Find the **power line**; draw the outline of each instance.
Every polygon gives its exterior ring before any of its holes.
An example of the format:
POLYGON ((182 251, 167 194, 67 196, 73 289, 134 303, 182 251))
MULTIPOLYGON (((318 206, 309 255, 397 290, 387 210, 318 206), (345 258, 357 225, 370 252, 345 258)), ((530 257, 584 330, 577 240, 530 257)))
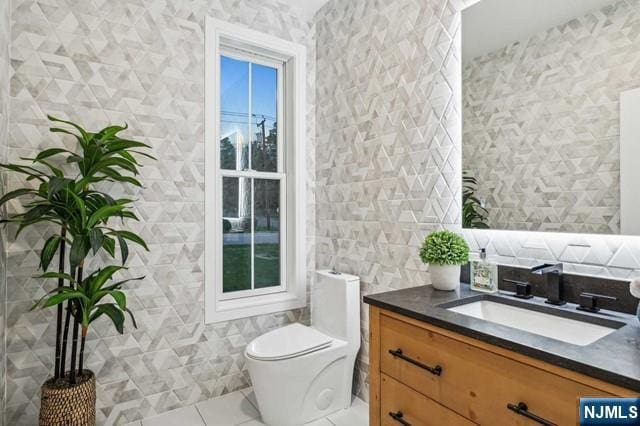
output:
POLYGON ((245 121, 238 121, 224 120, 220 120, 221 123, 236 124, 241 124, 246 125, 249 124, 245 121))
MULTIPOLYGON (((249 113, 245 113, 228 111, 220 111, 222 115, 227 115, 239 117, 245 117, 249 116, 249 113)), ((263 114, 251 114, 252 117, 259 118, 265 118, 273 121, 277 121, 276 117, 271 116, 263 114)))

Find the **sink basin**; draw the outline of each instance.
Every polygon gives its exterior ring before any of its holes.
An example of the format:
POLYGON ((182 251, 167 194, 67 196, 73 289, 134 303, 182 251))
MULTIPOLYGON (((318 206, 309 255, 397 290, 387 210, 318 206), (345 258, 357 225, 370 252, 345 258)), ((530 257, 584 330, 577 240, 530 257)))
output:
MULTIPOLYGON (((489 300, 481 300, 446 308, 450 311, 528 332, 575 345, 586 346, 614 332, 624 324, 613 321, 600 321, 601 325, 578 319, 574 319, 537 311, 531 308, 541 308, 536 306, 526 308, 489 300)), ((590 318, 576 314, 585 319, 590 318)))

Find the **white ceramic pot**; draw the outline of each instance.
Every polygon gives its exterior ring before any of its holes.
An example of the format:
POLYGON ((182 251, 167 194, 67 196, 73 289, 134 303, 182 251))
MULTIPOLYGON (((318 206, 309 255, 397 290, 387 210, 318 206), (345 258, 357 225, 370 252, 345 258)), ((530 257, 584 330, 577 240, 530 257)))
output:
POLYGON ((438 290, 451 291, 456 290, 460 284, 461 265, 442 265, 430 264, 429 269, 430 275, 433 288, 438 290))

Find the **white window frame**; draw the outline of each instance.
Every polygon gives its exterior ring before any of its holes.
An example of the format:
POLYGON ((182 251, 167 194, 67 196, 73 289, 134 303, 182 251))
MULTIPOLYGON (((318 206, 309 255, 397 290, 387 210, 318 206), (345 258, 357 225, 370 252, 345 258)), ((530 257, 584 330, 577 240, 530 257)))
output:
POLYGON ((305 191, 306 173, 305 169, 306 153, 306 50, 304 46, 281 39, 234 24, 207 17, 205 25, 205 246, 204 264, 205 284, 205 323, 212 323, 306 307, 306 200, 305 191), (255 178, 273 179, 274 175, 279 175, 281 182, 281 255, 284 259, 281 269, 281 286, 263 289, 247 290, 222 294, 222 177, 247 176, 246 172, 241 173, 220 169, 220 111, 219 98, 220 76, 220 55, 234 56, 230 49, 249 52, 249 56, 262 56, 284 63, 284 72, 279 72, 282 98, 278 99, 278 118, 286 118, 278 136, 278 173, 251 171, 250 175, 255 178))
MULTIPOLYGON (((286 207, 280 209, 280 227, 279 231, 280 251, 280 281, 279 285, 255 289, 254 284, 255 273, 251 277, 252 289, 224 293, 221 285, 216 285, 216 300, 230 300, 286 291, 287 275, 287 217, 286 213, 287 209, 287 174, 285 170, 283 132, 278 131, 277 138, 277 172, 264 172, 253 170, 240 170, 218 169, 219 177, 244 178, 251 179, 251 217, 254 217, 254 187, 255 179, 277 180, 280 185, 279 205, 286 207)), ((284 118, 284 111, 285 95, 284 84, 285 78, 283 61, 275 58, 267 58, 263 56, 258 56, 250 52, 244 52, 221 47, 220 55, 240 61, 244 61, 269 67, 277 70, 277 102, 276 121, 282 129, 286 129, 286 122, 284 118)), ((254 223, 252 219, 251 224, 251 268, 255 270, 255 245, 252 240, 255 236, 254 223)), ((250 130, 248 144, 248 158, 252 157, 251 149, 252 143, 250 130)), ((246 124, 251 128, 253 117, 249 116, 246 124)), ((251 89, 251 66, 250 64, 249 81, 249 88, 251 89)), ((221 194, 223 190, 221 185, 217 194, 221 194)), ((221 140, 224 135, 219 135, 217 141, 221 140)), ((251 112, 251 94, 249 104, 251 112)))

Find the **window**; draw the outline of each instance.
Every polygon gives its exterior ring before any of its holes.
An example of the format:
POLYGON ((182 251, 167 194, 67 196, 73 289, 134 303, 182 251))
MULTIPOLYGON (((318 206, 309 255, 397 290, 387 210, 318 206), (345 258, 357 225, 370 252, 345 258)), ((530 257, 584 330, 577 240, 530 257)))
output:
POLYGON ((305 47, 210 18, 207 22, 206 61, 206 119, 205 164, 206 176, 205 217, 205 316, 208 323, 304 307, 306 301, 304 184, 305 110, 305 47))
POLYGON ((281 206, 286 206, 286 175, 282 158, 282 140, 278 132, 278 125, 283 123, 282 111, 283 93, 281 80, 284 67, 282 62, 271 61, 245 52, 222 50, 220 57, 219 122, 220 134, 219 173, 222 179, 222 191, 221 195, 223 228, 222 249, 222 291, 221 298, 226 299, 281 291, 286 288, 286 247, 283 241, 286 230, 286 221, 280 223, 281 206))

